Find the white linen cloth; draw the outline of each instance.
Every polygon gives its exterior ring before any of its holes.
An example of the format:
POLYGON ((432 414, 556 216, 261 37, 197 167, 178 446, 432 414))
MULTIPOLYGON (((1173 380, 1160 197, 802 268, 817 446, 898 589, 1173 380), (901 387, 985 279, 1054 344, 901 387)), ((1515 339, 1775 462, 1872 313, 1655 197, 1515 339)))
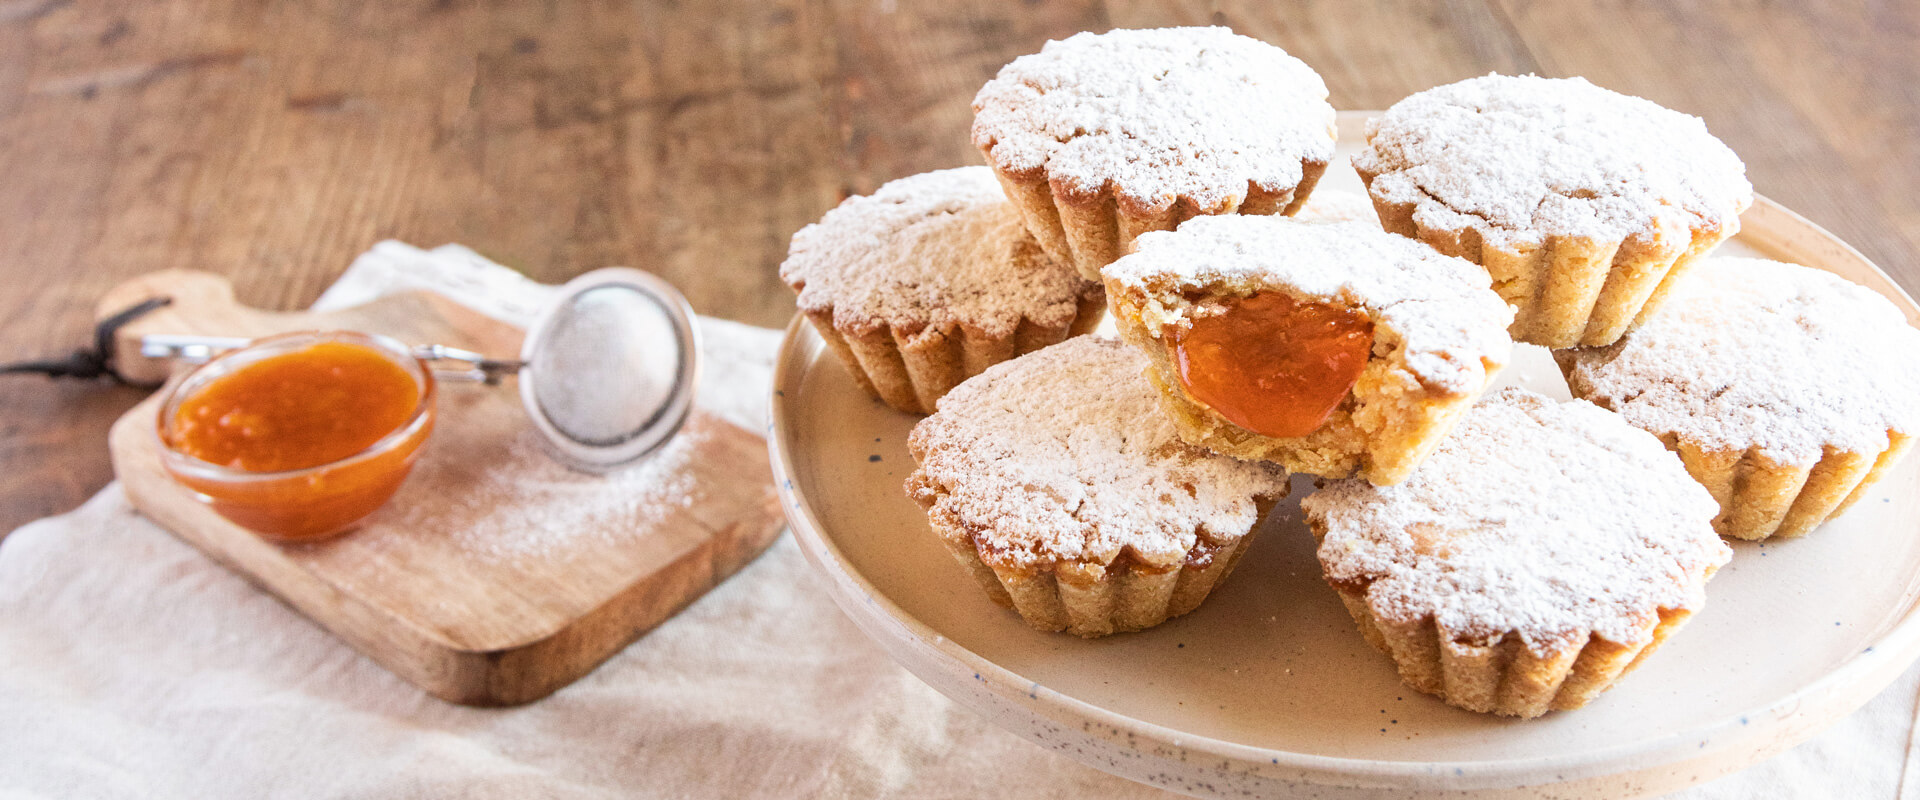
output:
MULTIPOLYGON (((745 570, 571 686, 539 702, 508 709, 468 709, 428 697, 133 511, 116 483, 72 513, 28 524, 0 542, 0 798, 798 798, 1170 797, 1167 793, 1097 772, 1026 742, 954 704, 896 666, 835 609, 790 538, 784 537, 745 570)), ((1905 775, 1920 671, 1915 669, 1862 710, 1810 742, 1747 771, 1674 796, 1685 798, 1920 798, 1920 776, 1905 775)), ((534 284, 462 247, 424 251, 387 241, 363 256, 315 306, 339 307, 404 288, 434 288, 509 322, 524 323, 543 297, 534 284)), ((759 430, 777 332, 702 318, 709 369, 700 394, 708 408, 759 430)))

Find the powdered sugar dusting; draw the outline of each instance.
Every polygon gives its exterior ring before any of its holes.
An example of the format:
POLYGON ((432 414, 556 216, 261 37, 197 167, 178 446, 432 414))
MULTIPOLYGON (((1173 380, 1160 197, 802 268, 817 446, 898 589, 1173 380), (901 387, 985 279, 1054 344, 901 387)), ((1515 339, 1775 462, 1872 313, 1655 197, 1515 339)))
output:
POLYGON ((919 464, 907 487, 936 516, 947 515, 961 527, 974 531, 985 560, 1025 566, 1055 562, 1110 563, 1125 550, 1142 563, 1164 567, 1179 566, 1199 540, 1222 544, 1242 537, 1257 520, 1255 498, 1284 496, 1287 476, 1276 466, 1236 461, 1181 443, 1143 374, 1147 359, 1117 341, 1085 335, 997 366, 961 384, 939 402, 939 411, 915 427, 908 444, 919 464))
POLYGON ((1075 268, 1052 261, 1028 235, 988 167, 970 167, 925 173, 889 182, 872 195, 852 197, 794 235, 780 276, 798 291, 802 311, 833 311, 836 326, 866 332, 884 325, 905 336, 953 332, 956 326, 968 326, 992 336, 1011 335, 1024 317, 1044 326, 1065 326, 1076 314, 1080 297, 1098 295, 1099 285, 1080 278, 1075 268))
POLYGON ((1155 213, 1184 197, 1209 210, 1245 194, 1249 182, 1275 192, 1289 191, 1302 180, 1302 161, 1327 162, 1334 152, 1334 115, 1324 83, 1310 67, 1276 47, 1217 27, 1113 31, 1103 34, 1083 33, 1046 44, 1040 53, 1016 58, 983 87, 974 99, 973 141, 997 167, 1014 174, 1049 176, 1057 192, 1089 197, 1110 188, 1122 203, 1155 213))
POLYGON ((779 332, 712 318, 699 318, 703 361, 695 412, 677 434, 645 461, 601 476, 568 470, 545 452, 542 440, 513 396, 499 388, 469 387, 445 393, 434 435, 402 488, 350 538, 370 550, 397 553, 436 552, 435 558, 498 565, 566 564, 631 553, 655 536, 673 515, 711 503, 714 476, 693 459, 698 452, 711 452, 727 421, 751 431, 765 425, 772 361, 780 339, 779 332))
POLYGON ((1807 466, 1819 461, 1826 446, 1869 455, 1887 447, 1889 429, 1911 434, 1920 430, 1920 332, 1908 325, 1898 309, 1878 293, 1818 269, 1766 260, 1723 258, 1697 264, 1654 316, 1611 346, 1562 353, 1572 363, 1570 382, 1581 395, 1615 410, 1637 427, 1662 434, 1676 434, 1710 449, 1743 451, 1756 447, 1778 463, 1807 466))
POLYGON ((1191 219, 1175 231, 1146 233, 1138 239, 1136 251, 1103 269, 1103 277, 1120 290, 1142 292, 1149 301, 1142 318, 1150 332, 1187 324, 1193 304, 1184 293, 1214 291, 1222 285, 1284 291, 1296 297, 1366 310, 1376 327, 1376 336, 1398 337, 1408 370, 1425 386, 1452 394, 1476 391, 1486 383, 1485 360, 1504 365, 1513 347, 1507 329, 1514 312, 1491 288, 1488 273, 1468 261, 1439 253, 1417 241, 1383 232, 1377 224, 1360 222, 1306 223, 1283 217, 1229 215, 1191 219))
POLYGON ((1512 631, 1537 654, 1581 644, 1588 632, 1619 644, 1644 643, 1647 625, 1661 608, 1696 609, 1703 605, 1705 576, 1732 556, 1710 525, 1719 507, 1657 439, 1584 400, 1562 404, 1510 387, 1481 401, 1406 482, 1383 488, 1356 479, 1331 482, 1300 504, 1316 530, 1326 531, 1317 554, 1330 581, 1367 584, 1370 608, 1385 619, 1408 624, 1431 616, 1445 636, 1486 643, 1512 631))
POLYGON ((498 454, 478 459, 431 459, 423 461, 390 507, 398 513, 376 517, 373 524, 423 538, 445 537, 455 548, 486 560, 545 562, 597 557, 641 532, 652 530, 674 513, 700 504, 706 495, 688 459, 714 432, 710 425, 691 424, 639 465, 602 475, 569 470, 547 454, 538 434, 530 428, 509 439, 498 454))
POLYGON ((1293 215, 1293 219, 1305 222, 1364 222, 1377 224, 1378 218, 1370 199, 1363 195, 1353 192, 1322 188, 1317 188, 1306 203, 1293 215))
POLYGON ((1546 236, 1559 235, 1611 240, 1668 229, 1737 229, 1739 214, 1751 203, 1752 192, 1739 157, 1709 133, 1701 119, 1672 111, 1646 100, 1601 89, 1580 78, 1489 75, 1420 92, 1404 99, 1368 124, 1368 147, 1353 159, 1360 171, 1378 173, 1369 190, 1387 202, 1416 204, 1415 221, 1424 227, 1441 230, 1476 229, 1494 245, 1539 246, 1546 236))

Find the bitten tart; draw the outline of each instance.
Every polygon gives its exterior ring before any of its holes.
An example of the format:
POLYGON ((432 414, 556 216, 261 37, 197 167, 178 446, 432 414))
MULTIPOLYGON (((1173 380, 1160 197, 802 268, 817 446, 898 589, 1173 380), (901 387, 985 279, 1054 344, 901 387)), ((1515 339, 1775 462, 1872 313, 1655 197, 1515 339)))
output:
POLYGON ((1024 228, 987 168, 971 167, 925 173, 889 182, 870 196, 854 196, 795 234, 779 274, 798 294, 798 306, 864 390, 899 411, 931 414, 938 398, 960 382, 991 365, 1093 330, 1106 304, 1099 283, 1082 279, 1071 266, 1050 258, 1024 228))
POLYGON ((1573 394, 1619 413, 1628 422, 1661 437, 1721 505, 1715 526, 1724 535, 1744 539, 1800 536, 1844 510, 1909 449, 1920 421, 1920 336, 1892 303, 1873 291, 1821 270, 1764 259, 1707 259, 1674 289, 1670 301, 1617 343, 1606 347, 1555 352, 1573 394))
POLYGON ((1141 375, 1145 358, 1119 342, 1097 337, 1080 337, 988 369, 942 398, 938 412, 916 425, 907 444, 918 465, 906 484, 906 492, 927 511, 933 531, 998 604, 1012 608, 1032 627, 1090 637, 1147 628, 1194 609, 1235 566, 1257 521, 1287 490, 1286 474, 1272 465, 1241 462, 1181 443, 1141 375))
POLYGON ((1519 310, 1512 332, 1515 339, 1554 348, 1608 345, 1659 304, 1685 267, 1739 230, 1739 215, 1753 202, 1740 158, 1709 133, 1700 119, 1591 85, 1586 80, 1490 75, 1423 91, 1401 101, 1368 123, 1367 146, 1352 162, 1366 183, 1383 227, 1483 265, 1493 277, 1495 289, 1519 310))
POLYGON ((1704 604, 1704 584, 1732 554, 1710 525, 1716 504, 1657 439, 1583 400, 1563 404, 1511 387, 1484 398, 1406 482, 1385 488, 1354 480, 1330 482, 1301 502, 1324 571, 1369 643, 1393 659, 1405 683, 1463 709, 1522 717, 1581 707, 1640 663, 1704 604))
POLYGON ((1401 481, 1442 438, 1506 363, 1513 345, 1506 332, 1513 311, 1489 287, 1488 276, 1472 264, 1362 222, 1309 223, 1283 217, 1222 216, 1191 219, 1177 231, 1143 234, 1135 252, 1105 269, 1108 296, 1121 335, 1147 355, 1148 376, 1184 441, 1238 458, 1278 462, 1290 470, 1340 479, 1355 474, 1380 485, 1401 481))
POLYGON ((1103 34, 1081 33, 1008 63, 975 97, 972 139, 997 174, 1028 227, 1055 258, 1074 265, 1091 281, 1144 231, 1167 230, 1199 214, 1291 214, 1308 196, 1335 152, 1335 117, 1324 82, 1310 67, 1279 48, 1217 27, 1111 31, 1103 34))

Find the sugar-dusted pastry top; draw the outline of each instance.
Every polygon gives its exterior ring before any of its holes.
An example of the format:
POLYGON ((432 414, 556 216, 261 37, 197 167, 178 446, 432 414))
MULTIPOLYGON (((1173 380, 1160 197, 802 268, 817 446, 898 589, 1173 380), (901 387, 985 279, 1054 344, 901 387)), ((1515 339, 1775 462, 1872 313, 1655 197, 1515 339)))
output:
POLYGON ((1084 335, 996 366, 956 387, 939 402, 939 411, 914 427, 908 446, 920 464, 906 485, 936 518, 946 514, 954 529, 973 530, 982 559, 999 566, 1029 567, 1055 562, 1110 563, 1125 550, 1142 565, 1177 568, 1198 542, 1225 543, 1244 535, 1257 520, 1256 497, 1280 497, 1288 484, 1282 469, 1214 454, 1182 443, 1143 375, 1146 357, 1114 340, 1084 335))
POLYGON ((1375 353, 1383 346, 1401 348, 1407 370, 1428 389, 1453 394, 1476 391, 1486 383, 1484 360, 1504 365, 1513 346, 1507 330, 1514 312, 1491 288, 1487 273, 1467 260, 1441 254, 1417 241, 1382 231, 1375 222, 1307 223, 1283 217, 1229 215, 1194 218, 1172 232, 1149 232, 1139 237, 1135 252, 1106 267, 1102 273, 1111 288, 1146 298, 1141 320, 1150 332, 1189 324, 1192 313, 1205 313, 1187 294, 1196 292, 1284 290, 1298 299, 1327 302, 1364 310, 1375 326, 1375 353))
POLYGON ((1658 433, 1673 434, 1713 451, 1759 449, 1780 464, 1810 465, 1820 459, 1826 446, 1868 455, 1888 446, 1888 430, 1920 434, 1920 335, 1893 304, 1874 291, 1818 269, 1761 259, 1715 258, 1698 263, 1657 313, 1612 346, 1559 353, 1570 364, 1569 379, 1584 396, 1617 412, 1634 425, 1658 433))
POLYGON ((1483 399, 1406 482, 1383 488, 1356 479, 1332 482, 1301 502, 1314 530, 1325 532, 1317 553, 1330 582, 1366 585, 1369 605, 1383 619, 1410 624, 1431 616, 1445 636, 1484 643, 1512 630, 1537 653, 1577 645, 1589 631, 1616 644, 1642 643, 1659 609, 1695 609, 1703 603, 1704 576, 1732 556, 1710 524, 1719 506, 1655 437, 1582 400, 1563 404, 1511 387, 1483 399))
POLYGON ((804 313, 831 309, 837 326, 864 332, 886 325, 906 337, 925 331, 951 331, 955 325, 969 326, 992 336, 1011 334, 1024 317, 1048 326, 1064 325, 1076 314, 1080 297, 1099 295, 1099 285, 1081 278, 1073 267, 1053 262, 1028 235, 988 167, 975 166, 924 173, 888 182, 871 195, 850 197, 817 222, 795 233, 780 276, 799 292, 798 304, 804 313))
POLYGON ((1293 215, 1294 219, 1311 222, 1348 222, 1357 221, 1378 224, 1378 217, 1368 196, 1351 192, 1322 188, 1316 189, 1308 201, 1293 215))
POLYGON ((1046 44, 1040 52, 1013 60, 977 92, 972 140, 1002 170, 1025 177, 1049 176, 1057 192, 1091 197, 1109 187, 1123 205, 1158 212, 1185 197, 1207 210, 1246 193, 1249 182, 1271 191, 1289 191, 1302 180, 1302 161, 1327 162, 1334 155, 1334 115, 1323 80, 1308 66, 1277 47, 1216 27, 1110 31, 1104 34, 1082 33, 1046 44))
POLYGON ((1368 147, 1353 159, 1360 171, 1378 173, 1369 190, 1386 202, 1415 204, 1415 221, 1424 227, 1442 230, 1476 229, 1492 243, 1505 246, 1541 244, 1547 235, 1578 236, 1608 241, 1667 229, 1709 229, 1737 229, 1738 216, 1751 202, 1752 190, 1739 157, 1709 133, 1702 121, 1646 100, 1601 89, 1580 78, 1489 75, 1427 90, 1403 99, 1368 124, 1368 147))

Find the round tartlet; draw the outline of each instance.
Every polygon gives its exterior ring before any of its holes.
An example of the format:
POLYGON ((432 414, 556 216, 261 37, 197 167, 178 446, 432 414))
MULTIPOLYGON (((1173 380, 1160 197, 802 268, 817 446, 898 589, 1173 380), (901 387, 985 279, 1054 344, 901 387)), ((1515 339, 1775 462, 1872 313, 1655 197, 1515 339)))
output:
POLYGON ((1875 292, 1818 269, 1763 259, 1707 259, 1673 290, 1672 300, 1620 341, 1607 347, 1555 352, 1573 394, 1610 409, 1666 442, 1722 506, 1715 525, 1724 535, 1744 539, 1801 536, 1846 508, 1909 449, 1920 422, 1920 336, 1893 304, 1875 292))
POLYGON ((1170 229, 1197 214, 1290 214, 1308 197, 1335 151, 1335 114, 1322 79, 1308 66, 1279 48, 1220 28, 1170 28, 1084 33, 1046 44, 1040 53, 1020 57, 1003 68, 975 97, 972 140, 998 175, 1029 228, 1055 258, 1076 265, 1083 276, 1097 281, 1099 269, 1120 256, 1141 232, 1170 229))
POLYGON ((1513 311, 1490 289, 1487 274, 1474 265, 1363 222, 1310 223, 1282 217, 1223 216, 1193 219, 1176 231, 1143 235, 1135 252, 1105 269, 1108 297, 1120 334, 1148 356, 1149 377, 1184 441, 1239 458, 1274 461, 1293 471, 1338 478, 1356 474, 1377 484, 1399 482, 1435 447, 1506 363, 1513 345, 1506 332, 1513 311), (1176 360, 1176 341, 1202 317, 1229 313, 1234 302, 1265 293, 1281 293, 1300 303, 1328 306, 1365 318, 1373 338, 1352 389, 1312 432, 1298 437, 1270 437, 1241 426, 1193 395, 1176 360))
POLYGON ((1256 523, 1287 490, 1286 474, 1274 466, 1242 462, 1181 443, 1141 376, 1144 359, 1122 343, 1097 337, 1080 337, 988 369, 942 398, 939 411, 916 425, 907 444, 918 464, 906 484, 906 493, 926 510, 934 532, 996 602, 1013 609, 1034 628, 1092 637, 1150 627, 1195 609, 1237 562, 1256 523))
POLYGON ((1704 604, 1704 584, 1732 555, 1710 526, 1715 503, 1657 439, 1583 400, 1563 404, 1511 387, 1487 396, 1405 483, 1384 488, 1353 480, 1330 482, 1301 502, 1324 571, 1369 643, 1393 659, 1404 682, 1459 708, 1522 717, 1580 707, 1632 669, 1704 604))
POLYGON ((960 382, 991 365, 1092 330, 1105 312, 1102 288, 1046 254, 1026 231, 987 168, 968 167, 925 173, 888 182, 871 195, 851 197, 794 236, 779 274, 798 294, 798 306, 863 388, 895 409, 911 413, 931 413, 938 398, 960 382))
POLYGON ((1367 146, 1352 162, 1368 187, 1383 227, 1485 266, 1500 294, 1520 310, 1512 328, 1515 339, 1554 348, 1608 345, 1658 304, 1684 267, 1739 230, 1739 216, 1753 201, 1741 159, 1708 132, 1702 120, 1592 85, 1585 80, 1491 75, 1426 90, 1404 99, 1368 123, 1367 146))

